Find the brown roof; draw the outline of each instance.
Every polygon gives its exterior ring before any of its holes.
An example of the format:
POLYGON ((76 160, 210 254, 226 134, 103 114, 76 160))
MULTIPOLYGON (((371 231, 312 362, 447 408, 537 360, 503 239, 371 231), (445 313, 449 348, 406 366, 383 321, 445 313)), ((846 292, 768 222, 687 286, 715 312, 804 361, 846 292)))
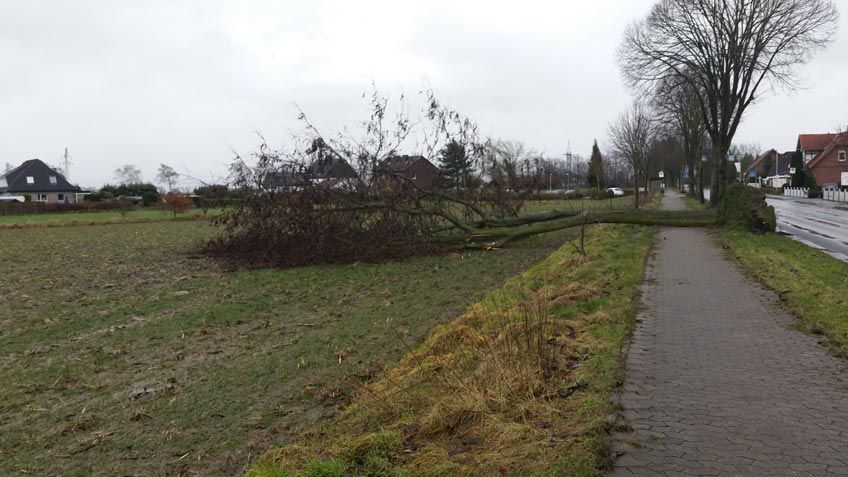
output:
POLYGON ((827 134, 801 134, 798 138, 798 148, 805 151, 821 151, 825 149, 837 135, 829 133, 827 134))
POLYGON ((814 167, 826 157, 834 148, 842 146, 843 147, 848 146, 848 132, 846 132, 835 135, 831 142, 827 145, 825 149, 813 159, 805 166, 806 169, 810 169, 814 167))
POLYGON ((773 158, 778 152, 774 149, 770 149, 755 159, 748 167, 744 172, 746 176, 750 170, 754 170, 759 167, 765 158, 771 155, 773 158))

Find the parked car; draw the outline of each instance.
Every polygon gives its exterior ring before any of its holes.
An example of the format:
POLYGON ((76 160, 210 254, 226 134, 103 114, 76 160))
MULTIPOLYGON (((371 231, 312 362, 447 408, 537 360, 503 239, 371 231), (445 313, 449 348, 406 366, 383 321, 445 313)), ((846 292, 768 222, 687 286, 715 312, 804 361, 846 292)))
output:
POLYGON ((612 193, 613 196, 624 196, 625 194, 623 190, 619 188, 615 187, 611 188, 608 188, 607 191, 608 193, 612 193))

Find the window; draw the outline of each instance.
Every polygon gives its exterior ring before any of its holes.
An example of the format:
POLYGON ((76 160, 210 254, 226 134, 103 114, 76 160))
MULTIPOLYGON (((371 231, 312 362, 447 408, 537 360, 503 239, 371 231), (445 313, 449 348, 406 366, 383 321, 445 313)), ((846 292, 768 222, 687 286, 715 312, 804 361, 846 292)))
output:
POLYGON ((63 193, 59 193, 57 198, 59 202, 64 202, 65 200, 65 195, 63 193))
POLYGON ((48 195, 45 193, 38 193, 37 196, 37 201, 44 202, 46 202, 48 199, 48 195))
POLYGON ((51 185, 53 185, 57 184, 57 177, 55 176, 50 176, 49 179, 51 185))
POLYGON ((33 176, 26 176, 27 184, 33 184, 35 183, 34 178, 33 176))
POLYGON ((846 152, 845 150, 841 150, 838 154, 838 161, 841 162, 846 162, 846 152))

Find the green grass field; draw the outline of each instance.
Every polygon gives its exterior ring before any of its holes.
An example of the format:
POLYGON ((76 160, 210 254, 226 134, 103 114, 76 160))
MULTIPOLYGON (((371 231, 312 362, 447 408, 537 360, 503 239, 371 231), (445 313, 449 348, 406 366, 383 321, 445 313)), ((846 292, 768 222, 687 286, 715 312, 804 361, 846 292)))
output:
MULTIPOLYGON (((123 215, 116 211, 78 212, 47 213, 41 214, 17 215, 0 216, 0 224, 36 224, 63 223, 75 221, 80 222, 106 222, 124 220, 167 220, 173 216, 170 212, 149 208, 143 208, 130 211, 123 215)), ((202 209, 190 209, 177 215, 179 217, 194 217, 203 215, 202 209)), ((209 209, 208 214, 218 213, 218 209, 209 209)))
POLYGON ((0 230, 0 304, 0 464, 0 475, 237 475, 268 449, 292 441, 303 428, 338 412, 358 383, 368 382, 427 336, 436 325, 451 321, 479 298, 558 249, 567 237, 566 231, 535 237, 502 250, 416 258, 402 262, 277 270, 227 270, 195 253, 214 231, 205 221, 166 222, 0 230))

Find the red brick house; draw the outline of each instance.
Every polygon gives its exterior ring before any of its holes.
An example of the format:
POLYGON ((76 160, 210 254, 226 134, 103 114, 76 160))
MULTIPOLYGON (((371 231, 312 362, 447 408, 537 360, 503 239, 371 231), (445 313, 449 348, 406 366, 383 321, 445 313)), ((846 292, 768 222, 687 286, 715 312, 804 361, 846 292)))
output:
POLYGON ((406 179, 410 181, 419 188, 424 189, 431 189, 437 187, 441 177, 441 170, 428 160, 422 156, 414 156, 404 155, 402 156, 395 156, 387 159, 381 164, 381 168, 390 173, 406 179))
POLYGON ((805 166, 806 170, 813 175, 818 185, 833 184, 840 184, 848 187, 848 183, 842 183, 842 177, 843 173, 848 173, 848 131, 834 136, 827 146, 805 166))
POLYGON ((796 150, 802 151, 804 163, 805 165, 811 161, 817 156, 824 151, 837 135, 837 134, 828 133, 826 134, 799 134, 796 150))

